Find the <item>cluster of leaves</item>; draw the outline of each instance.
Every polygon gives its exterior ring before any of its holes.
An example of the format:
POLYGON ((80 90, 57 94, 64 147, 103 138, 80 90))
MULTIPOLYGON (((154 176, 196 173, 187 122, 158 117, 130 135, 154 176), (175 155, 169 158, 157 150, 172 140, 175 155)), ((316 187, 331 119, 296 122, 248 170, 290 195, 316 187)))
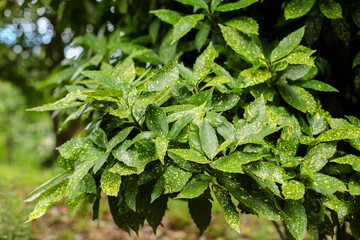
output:
MULTIPOLYGON (((106 194, 115 223, 126 231, 139 229, 146 219, 155 232, 164 214, 169 198, 188 200, 190 214, 202 233, 210 223, 212 201, 218 201, 230 227, 238 231, 240 222, 239 213, 252 214, 275 221, 284 220, 290 238, 303 239, 307 230, 313 238, 334 234, 334 227, 349 222, 354 237, 360 238, 360 204, 360 174, 359 157, 355 155, 360 149, 360 120, 355 117, 335 118, 322 108, 316 97, 317 92, 334 92, 338 90, 314 78, 318 76, 318 61, 314 55, 315 51, 301 44, 306 27, 295 29, 280 41, 259 37, 259 25, 255 18, 243 15, 249 7, 256 9, 257 0, 242 0, 229 3, 218 0, 178 0, 164 9, 149 9, 150 26, 146 35, 135 38, 130 37, 137 29, 129 28, 126 33, 117 30, 108 37, 89 34, 75 41, 88 47, 86 58, 75 61, 51 79, 71 78, 71 84, 64 87, 68 94, 56 102, 32 109, 38 111, 68 109, 69 115, 63 124, 80 117, 87 124, 83 133, 60 146, 58 164, 67 171, 34 190, 31 200, 38 199, 38 203, 28 220, 42 216, 51 206, 64 197, 71 208, 92 204, 94 219, 98 218, 99 203, 102 193, 106 194), (172 5, 184 12, 171 10, 172 5)), ((307 13, 316 2, 310 1, 293 14, 303 1, 294 0, 285 7, 285 17, 299 17, 307 13)), ((319 1, 318 6, 326 17, 337 16, 338 6, 333 0, 319 1)), ((129 9, 137 6, 122 0, 129 4, 129 9)))

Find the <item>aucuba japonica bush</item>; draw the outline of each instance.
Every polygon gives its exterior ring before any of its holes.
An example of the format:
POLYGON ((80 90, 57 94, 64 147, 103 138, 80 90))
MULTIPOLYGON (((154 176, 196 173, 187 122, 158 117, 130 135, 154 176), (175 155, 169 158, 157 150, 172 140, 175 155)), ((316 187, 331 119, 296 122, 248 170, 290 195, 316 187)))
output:
MULTIPOLYGON (((360 120, 353 116, 334 118, 323 107, 317 92, 338 92, 335 88, 322 81, 323 60, 310 46, 316 42, 321 30, 311 18, 343 19, 342 5, 332 0, 293 0, 283 3, 283 17, 279 24, 289 24, 289 31, 283 36, 261 35, 262 26, 258 24, 257 8, 268 6, 270 1, 246 0, 234 1, 178 0, 173 1, 149 1, 148 6, 139 8, 136 1, 119 1, 123 21, 111 35, 89 34, 74 39, 75 43, 84 46, 84 52, 78 60, 69 60, 48 79, 48 83, 60 83, 59 95, 67 94, 56 102, 32 109, 36 111, 63 111, 64 119, 61 129, 72 120, 80 118, 85 126, 83 132, 57 148, 60 154, 58 164, 64 168, 64 173, 52 179, 34 191, 31 200, 39 200, 28 220, 40 217, 60 199, 65 199, 72 210, 82 204, 92 204, 93 218, 98 218, 100 199, 106 195, 114 221, 120 229, 138 231, 145 219, 155 232, 165 212, 169 198, 188 201, 190 214, 202 234, 210 223, 212 203, 216 200, 222 208, 225 219, 231 228, 239 231, 240 221, 239 214, 253 214, 273 221, 284 220, 289 239, 303 239, 307 231, 313 239, 334 235, 334 228, 349 223, 353 238, 360 239, 360 156, 360 120), (302 16, 306 16, 307 25, 300 25, 302 16), (138 20, 130 21, 135 15, 138 20)), ((360 62, 355 57, 354 68, 360 62)))

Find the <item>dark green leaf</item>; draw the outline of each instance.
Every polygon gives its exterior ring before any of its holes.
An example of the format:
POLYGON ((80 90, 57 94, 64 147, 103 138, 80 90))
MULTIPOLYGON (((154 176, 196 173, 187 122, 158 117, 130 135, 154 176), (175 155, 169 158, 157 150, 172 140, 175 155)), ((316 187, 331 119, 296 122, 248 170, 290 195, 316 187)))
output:
POLYGON ((133 129, 135 127, 128 127, 122 130, 118 133, 107 143, 106 150, 108 152, 110 151, 119 144, 125 140, 133 129))
POLYGON ((212 204, 209 199, 203 195, 201 196, 193 199, 189 199, 188 201, 188 205, 191 216, 193 219, 196 225, 199 229, 200 231, 200 235, 204 232, 210 223, 211 219, 211 212, 212 204))
POLYGON ((358 173, 356 173, 351 175, 348 187, 349 189, 349 193, 352 195, 360 195, 360 174, 358 173))
POLYGON ((341 181, 334 177, 329 176, 321 173, 314 173, 314 182, 309 185, 308 187, 320 193, 325 194, 332 194, 336 192, 337 191, 347 191, 346 185, 341 181))
POLYGON ((164 37, 159 48, 159 56, 161 61, 165 64, 167 64, 174 60, 174 59, 176 56, 177 44, 171 44, 173 37, 173 31, 172 29, 168 31, 168 32, 164 37))
POLYGON ((211 29, 210 26, 211 25, 204 25, 197 33, 195 37, 195 42, 194 42, 196 47, 198 51, 199 52, 206 43, 208 41, 208 37, 211 29))
POLYGON ((89 136, 89 140, 90 138, 92 142, 99 147, 105 149, 108 142, 106 133, 99 127, 96 127, 89 136))
POLYGON ((139 192, 137 180, 137 176, 133 175, 131 175, 129 176, 123 177, 123 181, 121 185, 121 190, 123 194, 124 198, 124 200, 129 208, 133 210, 134 211, 136 211, 136 198, 139 192))
POLYGON ((328 18, 333 19, 342 18, 342 8, 340 4, 333 0, 319 0, 319 6, 322 13, 328 18))
POLYGON ((195 163, 206 164, 211 162, 204 156, 200 153, 192 149, 168 149, 168 153, 169 152, 173 153, 188 161, 197 162, 195 163))
POLYGON ((285 224, 287 228, 292 235, 296 240, 300 240, 304 239, 306 232, 307 221, 307 217, 305 208, 301 202, 293 200, 289 200, 285 202, 284 210, 286 214, 290 218, 285 220, 285 224))
POLYGON ((153 202, 160 197, 163 193, 165 188, 164 189, 165 184, 165 180, 163 176, 161 176, 158 180, 154 186, 153 193, 152 191, 151 198, 151 203, 153 202))
POLYGON ((147 221, 152 228, 155 234, 157 228, 161 223, 163 217, 167 208, 168 196, 166 195, 162 195, 162 196, 151 203, 146 214, 146 217, 147 221))
POLYGON ((239 212, 237 211, 235 206, 231 199, 231 197, 229 193, 223 188, 216 185, 215 186, 214 184, 212 189, 219 203, 222 208, 226 222, 228 223, 230 227, 238 232, 240 232, 240 219, 239 212))

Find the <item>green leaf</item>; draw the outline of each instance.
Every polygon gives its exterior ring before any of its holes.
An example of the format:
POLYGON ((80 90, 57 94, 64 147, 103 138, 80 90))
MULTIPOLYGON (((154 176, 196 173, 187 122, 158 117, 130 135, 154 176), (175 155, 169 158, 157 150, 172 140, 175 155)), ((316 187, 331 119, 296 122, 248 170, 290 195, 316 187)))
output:
POLYGON ((224 94, 220 95, 217 95, 213 97, 212 102, 212 110, 216 112, 223 112, 232 109, 236 106, 240 99, 240 97, 236 94, 224 94))
POLYGON ((250 92, 251 94, 255 99, 260 98, 261 93, 262 94, 264 98, 265 101, 269 101, 271 102, 273 101, 276 94, 276 90, 272 87, 270 87, 265 83, 261 84, 259 84, 254 86, 250 88, 250 92))
POLYGON ((167 149, 169 141, 165 138, 160 136, 155 139, 155 145, 156 155, 159 160, 164 164, 164 159, 167 149))
POLYGON ((257 22, 253 18, 245 16, 240 16, 242 17, 232 19, 226 22, 225 24, 244 33, 249 34, 254 34, 258 35, 259 26, 257 22))
POLYGON ((282 40, 279 43, 271 53, 270 58, 271 62, 274 62, 288 55, 299 45, 301 41, 305 31, 305 27, 303 27, 293 32, 286 37, 282 40))
POLYGON ((145 90, 148 91, 162 91, 167 87, 168 87, 177 81, 179 77, 179 71, 177 67, 177 60, 176 60, 171 63, 165 66, 154 74, 149 80, 145 86, 145 90))
POLYGON ((231 228, 235 230, 239 233, 240 231, 240 219, 239 212, 237 211, 235 206, 231 199, 231 197, 229 193, 223 188, 219 186, 215 185, 214 184, 212 189, 222 209, 224 214, 224 218, 231 228))
POLYGON ((211 177, 207 175, 202 174, 198 174, 187 183, 182 191, 178 194, 176 198, 179 199, 192 199, 200 196, 208 187, 211 180, 211 177))
POLYGON ((117 162, 113 167, 109 169, 109 172, 123 176, 131 175, 133 174, 137 174, 137 169, 134 167, 130 167, 121 162, 117 162))
POLYGON ((208 112, 207 114, 207 118, 212 126, 216 127, 217 132, 226 140, 232 141, 235 140, 235 127, 224 117, 219 114, 212 112, 208 112))
POLYGON ((318 110, 314 115, 309 118, 309 122, 311 133, 311 135, 317 135, 322 132, 326 130, 327 130, 328 126, 326 122, 327 113, 326 112, 322 110, 318 110))
POLYGON ((289 218, 285 220, 285 224, 287 228, 291 234, 296 240, 300 240, 304 239, 306 232, 307 221, 307 217, 305 208, 301 202, 299 201, 291 200, 287 200, 289 201, 285 201, 284 211, 289 218))
POLYGON ((349 189, 349 193, 352 195, 360 195, 360 174, 358 173, 356 173, 351 175, 348 187, 349 189))
POLYGON ((163 193, 165 188, 164 189, 165 185, 165 180, 163 176, 161 176, 158 180, 154 186, 153 193, 152 191, 151 198, 151 203, 153 202, 160 197, 163 193))
POLYGON ((45 214, 46 211, 58 201, 59 201, 61 197, 62 197, 68 183, 68 181, 66 180, 61 182, 50 188, 42 193, 41 194, 37 203, 33 211, 29 214, 29 219, 26 221, 28 222, 40 217, 45 214))
POLYGON ((183 4, 185 4, 200 8, 207 10, 208 10, 208 7, 205 1, 203 0, 175 0, 183 4))
POLYGON ((137 206, 136 205, 136 198, 139 192, 137 177, 136 175, 132 175, 124 177, 123 178, 123 183, 122 181, 121 191, 123 192, 124 200, 129 208, 134 211, 136 211, 137 206))
POLYGON ((177 50, 177 44, 171 44, 173 37, 173 31, 171 28, 167 33, 163 39, 159 48, 159 56, 161 61, 165 64, 167 64, 174 60, 176 56, 177 50))
POLYGON ((153 10, 149 12, 152 14, 153 14, 163 21, 168 23, 174 25, 181 19, 181 15, 178 12, 165 9, 161 9, 157 10, 153 10))
POLYGON ((169 129, 169 127, 167 121, 165 112, 159 107, 154 105, 149 105, 147 109, 146 110, 145 118, 146 124, 149 129, 154 132, 159 136, 163 136, 163 137, 167 136, 169 129))
POLYGON ((89 142, 89 140, 81 137, 74 137, 63 144, 59 147, 57 149, 62 157, 66 158, 67 159, 72 158, 76 158, 78 155, 82 150, 89 142))
POLYGON ((172 165, 166 169, 166 170, 163 176, 165 181, 165 186, 164 184, 165 192, 163 193, 168 194, 166 193, 180 192, 184 187, 192 175, 192 173, 183 170, 179 168, 172 165))
POLYGON ((208 75, 211 70, 211 67, 212 63, 216 57, 217 55, 217 53, 211 42, 210 43, 208 46, 201 55, 197 58, 195 63, 194 66, 194 75, 197 80, 198 81, 207 75, 208 75))
POLYGON ((309 80, 305 81, 299 81, 295 82, 295 84, 304 88, 312 89, 317 91, 330 92, 338 92, 338 90, 333 87, 332 86, 320 81, 314 80, 309 80))
POLYGON ((311 66, 307 65, 292 65, 288 67, 287 68, 284 72, 284 76, 288 79, 293 80, 297 80, 302 78, 308 74, 312 68, 311 66))
POLYGON ((185 35, 193 28, 196 26, 197 22, 203 19, 205 15, 203 14, 195 14, 191 15, 187 15, 179 19, 175 25, 174 26, 173 33, 173 37, 172 44, 173 44, 185 35))
POLYGON ((79 156, 79 160, 82 161, 79 166, 77 166, 74 172, 71 176, 68 186, 65 193, 66 196, 71 196, 76 190, 79 184, 83 178, 89 171, 94 165, 98 159, 102 157, 104 153, 104 152, 88 144, 89 145, 84 146, 84 151, 81 152, 79 156))
POLYGON ((133 129, 135 127, 127 127, 122 130, 113 137, 112 138, 107 144, 106 148, 106 152, 110 152, 112 149, 125 140, 133 129))
POLYGON ((344 223, 344 218, 349 215, 352 211, 352 206, 349 205, 352 204, 346 201, 347 200, 340 199, 335 195, 327 195, 327 196, 322 198, 322 201, 323 205, 330 209, 334 210, 337 213, 339 222, 342 224, 344 223))
POLYGON ((210 223, 211 219, 211 212, 212 204, 209 199, 203 195, 201 196, 193 199, 189 199, 188 202, 189 211, 196 225, 199 229, 200 231, 200 235, 204 232, 210 223))
POLYGON ((82 74, 90 79, 94 80, 98 83, 106 87, 107 88, 118 90, 122 90, 121 82, 117 78, 113 76, 108 73, 99 71, 83 71, 82 74))
POLYGON ((304 160, 312 171, 316 172, 320 170, 328 163, 328 159, 334 155, 336 151, 336 144, 332 143, 321 143, 309 150, 304 158, 304 160))
POLYGON ((259 185, 255 183, 253 179, 245 175, 236 174, 236 175, 226 176, 220 179, 220 183, 226 187, 229 191, 237 200, 257 213, 260 217, 264 217, 270 220, 276 221, 281 219, 280 218, 281 211, 277 209, 276 205, 274 205, 274 199, 265 191, 259 185))
POLYGON ((337 127, 339 128, 334 128, 325 132, 321 133, 316 139, 317 142, 324 142, 341 140, 345 140, 349 139, 349 140, 353 139, 357 139, 360 138, 360 128, 353 126, 353 128, 350 124, 350 126, 346 125, 347 126, 337 127))
POLYGON ((285 199, 299 200, 303 198, 305 193, 305 188, 304 184, 295 180, 289 180, 291 181, 287 181, 281 186, 282 190, 282 194, 284 195, 285 199))
POLYGON ((221 29, 224 38, 226 42, 232 49, 243 57, 245 61, 252 63, 256 63, 257 62, 261 59, 265 59, 261 49, 260 50, 259 46, 246 36, 241 35, 231 28, 226 26, 219 25, 221 29))
POLYGON ((286 6, 285 8, 284 15, 286 19, 291 19, 298 18, 303 16, 310 11, 314 4, 316 0, 291 0, 286 6))
POLYGON ((152 228, 154 233, 156 234, 156 228, 160 225, 164 215, 167 208, 168 197, 167 195, 163 195, 158 199, 150 204, 150 206, 147 210, 149 211, 146 213, 146 219, 149 224, 152 228))
POLYGON ((342 8, 340 4, 333 0, 319 0, 319 6, 321 11, 327 18, 334 19, 342 18, 342 8))
POLYGON ((193 72, 188 68, 181 64, 178 64, 178 66, 179 72, 181 76, 184 80, 184 81, 192 86, 196 86, 197 82, 197 80, 193 72))
POLYGON ((110 154, 110 152, 105 152, 102 156, 97 159, 93 167, 93 172, 95 175, 104 164, 108 158, 110 154))
POLYGON ((314 182, 313 182, 309 185, 307 187, 314 190, 315 191, 326 195, 335 193, 337 191, 347 191, 346 185, 341 181, 334 177, 332 177, 318 172, 313 174, 314 178, 314 182))
POLYGON ((353 65, 352 66, 353 68, 359 65, 360 65, 360 50, 355 57, 353 61, 353 65))
POLYGON ((285 101, 291 106, 295 108, 300 111, 305 112, 314 113, 316 109, 317 105, 315 100, 313 96, 307 91, 300 87, 293 85, 285 84, 281 84, 283 85, 278 85, 278 87, 280 94, 285 101))
POLYGON ((245 77, 243 81, 240 85, 241 88, 245 88, 259 84, 266 82, 266 81, 272 77, 272 75, 270 71, 253 68, 248 68, 250 69, 243 70, 240 74, 245 77))
POLYGON ((101 148, 105 149, 108 141, 107 139, 107 135, 106 134, 100 127, 96 127, 89 136, 88 136, 91 141, 96 145, 101 148))
POLYGON ((195 37, 195 41, 194 43, 198 51, 199 52, 206 43, 208 41, 208 37, 211 29, 210 25, 205 25, 200 28, 195 37))
POLYGON ((109 169, 106 169, 102 174, 101 178, 100 183, 101 188, 106 195, 111 196, 117 196, 120 188, 121 182, 121 175, 109 171, 109 169))
POLYGON ((360 172, 360 157, 355 155, 350 154, 343 157, 332 159, 331 162, 334 162, 340 164, 347 164, 351 166, 355 171, 360 172))
POLYGON ((122 82, 126 82, 128 83, 132 82, 135 78, 136 77, 135 70, 135 66, 134 62, 132 58, 128 57, 123 61, 118 63, 114 68, 111 73, 111 75, 117 78, 122 82))
POLYGON ((197 162, 195 163, 206 164, 211 162, 207 159, 207 158, 197 151, 196 151, 192 149, 168 149, 168 153, 169 152, 173 153, 188 161, 197 162))
POLYGON ((253 4, 254 3, 260 1, 258 0, 239 0, 239 1, 232 3, 223 4, 215 8, 216 11, 225 12, 232 11, 244 8, 253 4))
POLYGON ((310 66, 315 67, 314 58, 311 57, 312 54, 316 52, 316 51, 300 45, 301 46, 296 47, 293 52, 281 60, 276 63, 278 63, 284 61, 288 63, 289 64, 296 65, 294 64, 301 65, 306 65, 310 66))
POLYGON ((276 165, 270 162, 262 161, 258 161, 260 162, 256 162, 251 165, 250 170, 251 171, 258 177, 262 179, 266 179, 271 181, 274 182, 284 184, 285 176, 285 172, 283 168, 276 165))
POLYGON ((80 100, 84 100, 87 98, 86 97, 82 92, 78 90, 78 91, 69 93, 63 98, 53 103, 43 105, 43 106, 33 108, 26 110, 29 111, 50 111, 67 108, 71 107, 75 107, 83 104, 82 102, 76 101, 74 101, 78 99, 80 100))
POLYGON ((167 137, 167 138, 171 140, 175 139, 184 128, 186 126, 192 121, 193 117, 192 115, 188 114, 176 121, 172 126, 167 137))
POLYGON ((227 156, 221 157, 209 165, 213 168, 224 172, 237 173, 243 173, 242 166, 251 162, 259 160, 268 155, 266 154, 251 153, 241 152, 239 151, 227 156))
POLYGON ((199 135, 202 148, 207 156, 211 159, 213 159, 218 149, 218 140, 215 131, 208 121, 204 119, 199 128, 199 135))

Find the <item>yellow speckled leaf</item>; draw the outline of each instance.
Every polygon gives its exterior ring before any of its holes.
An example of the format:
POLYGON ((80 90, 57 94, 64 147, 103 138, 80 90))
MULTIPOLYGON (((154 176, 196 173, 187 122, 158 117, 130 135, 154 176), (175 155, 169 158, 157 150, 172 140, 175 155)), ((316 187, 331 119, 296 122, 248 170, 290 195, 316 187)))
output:
POLYGON ((173 44, 186 34, 193 28, 196 26, 197 22, 203 19, 205 15, 203 14, 192 14, 194 15, 189 15, 185 16, 178 20, 178 21, 174 26, 173 33, 173 37, 172 44, 173 44))
POLYGON ((101 182, 101 188, 106 195, 111 196, 117 196, 120 188, 121 182, 121 176, 122 175, 111 172, 107 169, 102 173, 100 184, 101 182))
POLYGON ((174 25, 178 22, 181 17, 181 15, 177 12, 165 9, 160 9, 158 10, 154 10, 149 12, 153 14, 163 21, 168 23, 174 25))
POLYGON ((309 92, 298 86, 286 84, 285 84, 278 86, 279 90, 279 91, 284 100, 291 106, 302 112, 308 112, 312 113, 315 112, 317 104, 314 98, 309 92))
POLYGON ((310 11, 314 4, 316 0, 292 0, 286 5, 284 13, 286 19, 291 19, 298 18, 302 16, 303 16, 310 11))
POLYGON ((333 0, 320 0, 319 2, 319 6, 322 13, 328 18, 333 19, 342 18, 342 9, 340 4, 333 0))
POLYGON ((234 28, 242 32, 249 34, 254 34, 258 35, 259 26, 257 22, 253 18, 245 16, 240 16, 242 17, 232 19, 230 20, 225 23, 226 25, 234 28))
POLYGON ((284 195, 285 199, 290 199, 297 200, 302 199, 305 193, 305 188, 304 184, 295 180, 289 180, 291 181, 286 181, 285 184, 282 185, 282 194, 284 195))
POLYGON ((227 3, 219 6, 214 10, 224 12, 232 11, 244 8, 253 4, 254 3, 260 1, 258 0, 239 0, 239 1, 232 3, 227 3))
POLYGON ((284 210, 286 214, 290 218, 285 220, 285 224, 287 228, 291 234, 296 240, 300 240, 304 239, 306 232, 307 221, 307 217, 305 208, 301 202, 302 201, 289 200, 285 202, 284 210))
POLYGON ((253 68, 248 68, 250 69, 243 70, 240 74, 245 77, 243 81, 240 85, 241 88, 244 88, 252 86, 266 82, 266 81, 272 77, 271 72, 265 70, 253 68))
POLYGON ((45 214, 46 211, 58 201, 62 197, 68 183, 68 180, 65 180, 47 190, 40 195, 38 202, 33 211, 29 214, 29 218, 27 222, 28 222, 39 217, 40 217, 45 214))

